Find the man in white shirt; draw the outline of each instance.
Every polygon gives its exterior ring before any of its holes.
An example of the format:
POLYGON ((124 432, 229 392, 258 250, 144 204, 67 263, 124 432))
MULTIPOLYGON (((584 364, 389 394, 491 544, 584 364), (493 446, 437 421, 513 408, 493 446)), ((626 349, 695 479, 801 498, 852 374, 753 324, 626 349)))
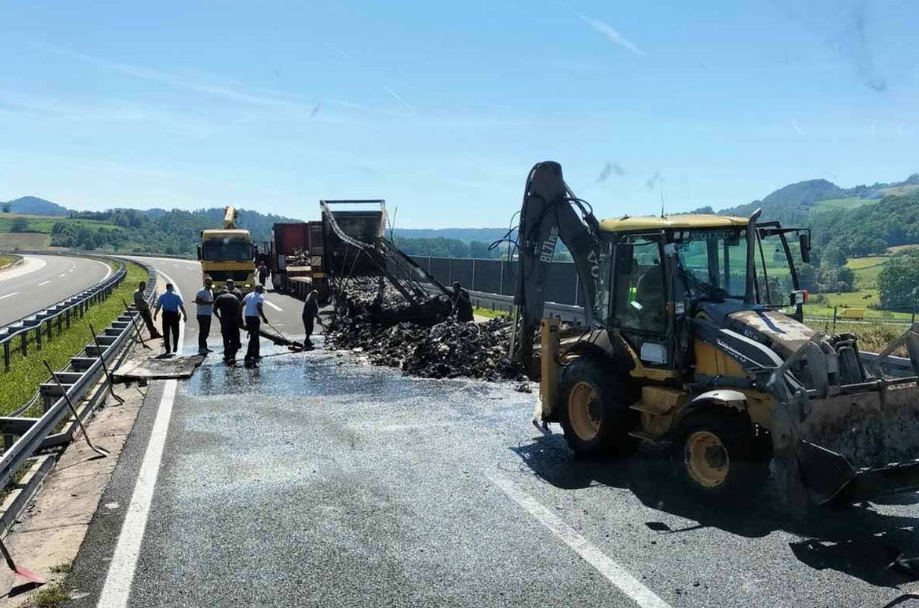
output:
POLYGON ((263 293, 264 289, 264 285, 256 285, 255 290, 245 296, 240 306, 245 323, 249 336, 249 340, 245 357, 245 363, 256 363, 260 358, 260 349, 259 332, 261 319, 268 323, 263 311, 263 304, 265 300, 263 293))
POLYGON ((212 351, 207 347, 207 341, 211 325, 211 318, 213 311, 214 295, 212 290, 213 282, 211 276, 204 276, 204 287, 197 292, 195 300, 197 307, 197 320, 199 329, 198 344, 198 350, 199 354, 205 354, 212 351))

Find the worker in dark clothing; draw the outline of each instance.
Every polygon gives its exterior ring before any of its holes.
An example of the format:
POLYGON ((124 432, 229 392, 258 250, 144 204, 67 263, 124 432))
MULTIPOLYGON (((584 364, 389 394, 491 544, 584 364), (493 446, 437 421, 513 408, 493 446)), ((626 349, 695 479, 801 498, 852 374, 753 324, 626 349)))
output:
POLYGON ((252 365, 261 359, 260 352, 260 340, 259 333, 261 320, 268 324, 267 318, 264 314, 263 305, 265 298, 263 294, 265 288, 261 285, 256 285, 255 290, 244 297, 239 311, 243 314, 245 321, 245 325, 248 332, 249 340, 245 357, 245 362, 252 365))
POLYGON ((179 338, 179 326, 180 320, 179 311, 181 310, 183 323, 187 320, 187 314, 184 308, 184 303, 181 297, 174 292, 174 286, 170 283, 166 283, 166 292, 159 295, 153 317, 155 321, 161 309, 163 310, 163 335, 166 354, 177 353, 179 338), (170 336, 172 344, 170 349, 170 336))
POLYGON ((220 321, 222 340, 223 338, 224 359, 225 363, 233 363, 237 352, 241 347, 239 312, 241 301, 234 293, 230 292, 226 283, 214 301, 213 310, 214 314, 220 321))
POLYGON ((227 291, 237 297, 241 303, 244 296, 239 288, 235 286, 233 279, 227 279, 224 284, 224 287, 226 287, 227 291))
POLYGON ((268 268, 263 261, 260 265, 257 270, 259 283, 263 286, 267 286, 267 280, 270 273, 268 268))
POLYGON ((135 307, 144 321, 152 339, 158 339, 162 336, 156 327, 151 316, 150 308, 145 296, 146 285, 146 281, 140 281, 138 288, 133 294, 133 298, 135 307))
POLYGON ((456 317, 457 321, 462 323, 474 321, 473 309, 470 297, 468 291, 464 289, 459 281, 453 282, 453 290, 452 301, 453 307, 452 314, 456 317))
POLYGON ((313 344, 310 339, 314 329, 314 322, 319 321, 321 325, 322 323, 319 319, 319 295, 317 290, 312 290, 306 297, 302 313, 302 317, 305 333, 304 346, 308 349, 313 349, 313 344))

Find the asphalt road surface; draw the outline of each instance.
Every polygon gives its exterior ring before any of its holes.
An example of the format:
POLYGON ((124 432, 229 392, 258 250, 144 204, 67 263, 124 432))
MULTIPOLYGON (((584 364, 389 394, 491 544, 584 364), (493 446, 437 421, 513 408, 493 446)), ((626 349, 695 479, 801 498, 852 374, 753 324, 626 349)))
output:
POLYGON ((0 273, 0 327, 43 309, 94 285, 111 273, 110 267, 100 261, 77 257, 67 257, 48 255, 24 255, 22 263, 0 273))
MULTIPOLYGON (((919 501, 914 493, 883 504, 817 510, 795 519, 778 508, 773 487, 759 503, 733 512, 695 505, 668 481, 666 461, 649 449, 625 462, 589 463, 572 458, 557 428, 545 434, 529 423, 536 394, 518 393, 513 385, 402 378, 395 370, 365 366, 353 357, 319 350, 299 355, 263 346, 264 359, 258 369, 228 368, 213 355, 189 382, 154 382, 72 571, 73 606, 532 606, 856 606, 879 607, 918 585, 919 573, 893 561, 918 555, 919 501)), ((198 282, 194 263, 153 261, 176 281, 187 300, 198 282)), ((299 302, 272 293, 277 308, 266 313, 294 331, 299 302)), ((184 336, 185 350, 194 349, 193 322, 184 336)))

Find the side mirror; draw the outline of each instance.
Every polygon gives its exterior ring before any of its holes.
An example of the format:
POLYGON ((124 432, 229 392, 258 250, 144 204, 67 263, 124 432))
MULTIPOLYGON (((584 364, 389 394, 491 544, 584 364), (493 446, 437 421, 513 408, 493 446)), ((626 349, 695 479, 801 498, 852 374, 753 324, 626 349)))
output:
POLYGON ((634 255, 633 245, 629 243, 616 244, 615 257, 615 267, 617 275, 631 275, 634 255))
POLYGON ((202 260, 202 249, 201 245, 198 245, 197 248, 197 258, 198 260, 202 260))
POLYGON ((810 263, 810 252, 811 248, 810 239, 810 234, 807 232, 803 232, 799 234, 799 242, 801 253, 801 258, 804 263, 810 263))

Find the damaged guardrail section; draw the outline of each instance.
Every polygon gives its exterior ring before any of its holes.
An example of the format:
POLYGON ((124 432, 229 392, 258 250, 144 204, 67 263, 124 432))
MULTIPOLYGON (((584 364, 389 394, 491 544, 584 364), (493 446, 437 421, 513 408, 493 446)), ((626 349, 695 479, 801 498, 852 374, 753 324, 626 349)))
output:
MULTIPOLYGON (((125 348, 133 339, 139 315, 133 304, 108 327, 94 337, 93 343, 86 345, 82 352, 71 358, 67 368, 54 373, 61 385, 50 379, 39 387, 45 413, 39 418, 12 416, 0 417, 0 431, 4 436, 6 450, 0 459, 0 488, 5 488, 15 474, 37 450, 67 443, 72 438, 77 421, 61 432, 51 435, 71 412, 64 394, 75 404, 82 400, 102 376, 106 365, 110 365, 127 352, 125 348)), ((81 419, 88 417, 109 387, 103 382, 79 414, 81 419)), ((115 284, 107 280, 110 285, 97 286, 92 293, 69 305, 68 310, 79 311, 81 304, 97 294, 103 293, 115 284)), ((144 297, 151 303, 155 293, 156 275, 149 266, 140 263, 148 272, 147 290, 144 297)), ((121 264, 120 281, 123 277, 127 267, 124 261, 117 260, 121 264)))
POLYGON ((118 269, 105 279, 94 286, 41 311, 27 316, 0 328, 0 344, 3 352, 4 372, 9 371, 11 360, 11 348, 18 347, 23 357, 27 356, 30 335, 34 336, 35 349, 41 350, 43 339, 51 341, 53 325, 59 334, 65 329, 70 327, 71 321, 82 317, 87 309, 98 302, 107 298, 118 286, 127 274, 127 267, 124 261, 116 258, 106 258, 120 265, 118 269))

